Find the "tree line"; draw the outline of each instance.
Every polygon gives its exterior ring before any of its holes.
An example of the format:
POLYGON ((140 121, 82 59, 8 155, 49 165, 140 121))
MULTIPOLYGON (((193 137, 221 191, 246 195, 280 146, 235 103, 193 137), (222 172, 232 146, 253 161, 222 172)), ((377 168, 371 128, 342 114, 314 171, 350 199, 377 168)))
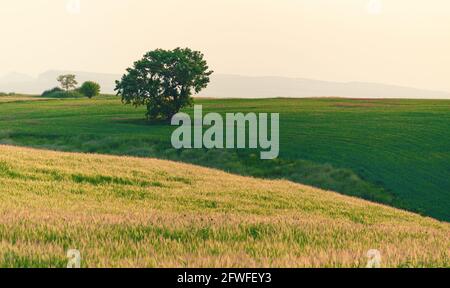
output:
POLYGON ((76 75, 72 74, 67 74, 58 76, 57 80, 60 84, 60 87, 55 87, 51 89, 44 91, 42 94, 43 97, 54 98, 80 98, 85 97, 92 98, 100 94, 101 88, 99 84, 95 82, 91 81, 87 81, 83 83, 80 87, 77 87, 78 83, 76 79, 76 75))
MULTIPOLYGON (((193 104, 192 95, 207 87, 210 81, 210 75, 214 74, 209 68, 203 54, 199 51, 195 51, 188 48, 177 48, 172 50, 156 49, 145 54, 142 59, 134 62, 133 67, 127 69, 121 80, 117 81, 115 90, 123 103, 135 106, 144 106, 148 109, 145 117, 149 120, 168 121, 183 108, 193 104)), ((86 97, 91 98, 100 94, 100 85, 92 81, 87 81, 77 88, 78 83, 74 74, 59 75, 57 79, 61 86, 43 92, 42 97, 57 98, 77 98, 86 97)))

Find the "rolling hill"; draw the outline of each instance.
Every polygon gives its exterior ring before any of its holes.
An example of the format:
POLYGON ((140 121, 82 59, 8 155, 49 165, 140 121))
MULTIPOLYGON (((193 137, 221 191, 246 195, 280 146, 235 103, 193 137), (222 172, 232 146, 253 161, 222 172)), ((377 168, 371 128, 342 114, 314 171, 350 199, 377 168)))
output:
POLYGON ((67 249, 78 249, 82 253, 82 267, 364 267, 367 261, 365 255, 368 249, 375 248, 381 250, 383 267, 449 267, 450 225, 392 208, 286 181, 271 181, 237 176, 218 171, 180 163, 151 159, 56 152, 0 145, 0 267, 64 267, 68 261, 65 257, 67 249))
MULTIPOLYGON (((448 148, 450 141, 450 100, 406 100, 304 99, 196 99, 196 103, 204 105, 204 111, 221 113, 234 112, 280 112, 280 157, 272 161, 260 161, 256 150, 205 150, 201 149, 177 151, 170 145, 170 137, 173 127, 159 123, 148 123, 144 121, 144 109, 124 106, 117 97, 106 96, 93 99, 67 99, 63 100, 19 101, 17 96, 12 103, 0 103, 0 143, 65 151, 124 155, 167 159, 216 168, 237 174, 262 178, 285 179, 304 184, 398 207, 450 222, 450 155, 448 148)), ((193 113, 192 109, 185 109, 186 113, 193 113)))

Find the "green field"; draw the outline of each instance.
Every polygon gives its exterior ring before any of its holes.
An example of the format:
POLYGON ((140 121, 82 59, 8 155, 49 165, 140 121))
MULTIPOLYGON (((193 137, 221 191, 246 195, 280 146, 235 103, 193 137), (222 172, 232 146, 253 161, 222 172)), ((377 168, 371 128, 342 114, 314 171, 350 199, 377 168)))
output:
POLYGON ((176 151, 170 147, 170 134, 173 128, 163 124, 144 122, 144 110, 122 105, 118 97, 106 96, 94 100, 76 99, 33 101, 0 101, 0 143, 14 145, 38 147, 57 150, 164 158, 208 166, 239 174, 269 178, 282 178, 408 209, 446 221, 450 221, 450 101, 404 100, 299 99, 231 100, 196 100, 196 104, 204 104, 204 112, 273 112, 280 113, 280 158, 272 161, 259 160, 257 151, 190 150, 176 151))

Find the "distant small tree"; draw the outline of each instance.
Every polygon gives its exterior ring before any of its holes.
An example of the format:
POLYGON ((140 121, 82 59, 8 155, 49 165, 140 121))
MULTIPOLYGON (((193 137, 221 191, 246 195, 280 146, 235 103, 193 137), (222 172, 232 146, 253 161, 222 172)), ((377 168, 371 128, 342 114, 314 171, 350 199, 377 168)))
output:
POLYGON ((193 92, 197 93, 207 86, 210 80, 209 76, 214 72, 209 69, 202 53, 188 48, 177 48, 173 50, 167 50, 159 49, 149 52, 140 60, 134 63, 134 68, 127 68, 127 74, 123 75, 121 81, 116 81, 116 88, 117 94, 122 97, 122 102, 126 104, 131 104, 137 106, 143 105, 147 106, 147 118, 150 120, 167 120, 180 111, 185 106, 192 104, 192 100, 191 96, 193 92))
POLYGON ((58 82, 60 82, 61 86, 64 90, 69 91, 70 89, 74 89, 78 83, 75 78, 76 78, 76 76, 72 74, 68 74, 66 75, 60 75, 57 79, 58 82))
POLYGON ((80 93, 81 93, 87 97, 90 98, 97 96, 100 94, 100 90, 101 88, 99 84, 95 82, 89 81, 87 81, 82 84, 82 86, 78 89, 80 93))

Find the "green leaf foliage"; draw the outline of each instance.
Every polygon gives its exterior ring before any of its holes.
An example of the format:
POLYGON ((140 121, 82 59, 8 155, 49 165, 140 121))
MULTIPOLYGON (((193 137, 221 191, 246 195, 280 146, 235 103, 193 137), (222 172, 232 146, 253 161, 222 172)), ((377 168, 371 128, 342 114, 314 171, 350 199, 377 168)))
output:
POLYGON ((121 80, 116 82, 116 90, 118 95, 122 97, 122 102, 126 104, 131 104, 137 107, 143 105, 147 107, 147 119, 152 120, 167 120, 177 113, 183 108, 192 104, 192 93, 199 93, 202 89, 206 88, 210 80, 209 76, 214 72, 209 70, 207 63, 203 58, 204 56, 201 52, 192 50, 188 48, 177 48, 173 50, 167 50, 159 49, 149 52, 140 60, 134 63, 133 68, 128 68, 126 73, 121 80))

